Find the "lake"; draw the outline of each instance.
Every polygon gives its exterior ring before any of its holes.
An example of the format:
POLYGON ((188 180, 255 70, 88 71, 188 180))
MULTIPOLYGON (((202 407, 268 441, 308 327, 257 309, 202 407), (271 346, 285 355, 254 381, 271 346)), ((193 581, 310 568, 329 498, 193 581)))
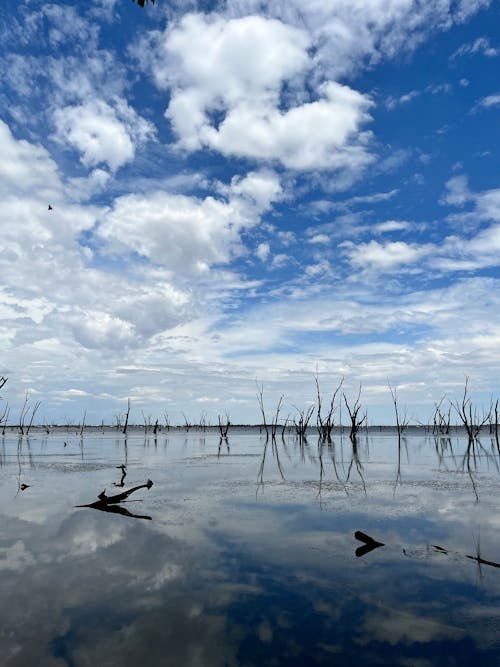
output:
POLYGON ((219 667, 349 665, 400 665, 404 667, 500 665, 500 483, 498 445, 486 431, 473 447, 459 430, 446 437, 413 427, 399 443, 395 430, 374 428, 363 432, 354 447, 346 434, 334 433, 331 444, 320 444, 312 431, 305 443, 292 434, 267 440, 258 428, 232 428, 226 443, 215 430, 164 430, 156 435, 132 428, 126 438, 117 430, 86 429, 83 435, 64 428, 47 434, 37 429, 21 440, 13 430, 0 438, 0 664, 12 666, 158 665, 219 667), (136 486, 140 487, 118 504, 107 500, 136 486))

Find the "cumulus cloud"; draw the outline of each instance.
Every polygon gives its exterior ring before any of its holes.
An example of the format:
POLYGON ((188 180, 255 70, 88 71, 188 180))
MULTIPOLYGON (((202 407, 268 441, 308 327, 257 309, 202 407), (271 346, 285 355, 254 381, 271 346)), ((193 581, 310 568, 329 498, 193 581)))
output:
POLYGON ((104 215, 97 232, 99 238, 105 242, 107 251, 137 253, 175 273, 184 274, 205 274, 212 265, 228 263, 234 255, 244 252, 240 241, 241 230, 256 224, 261 213, 268 209, 272 200, 280 196, 281 190, 278 177, 271 172, 252 172, 243 178, 233 178, 230 186, 221 188, 226 194, 227 198, 217 198, 210 196, 199 198, 157 191, 145 195, 126 195, 116 199, 112 209, 104 215))
POLYGON ((115 170, 132 160, 135 155, 135 143, 141 143, 154 136, 154 129, 151 124, 138 116, 135 111, 122 100, 118 100, 115 109, 102 100, 92 100, 80 105, 71 106, 56 110, 54 116, 57 137, 60 141, 68 143, 81 153, 81 162, 88 167, 94 167, 100 164, 107 164, 111 170, 115 170))
MULTIPOLYGON (((412 50, 434 31, 448 29, 455 23, 463 22, 482 8, 488 6, 490 0, 463 0, 451 6, 449 2, 422 2, 416 3, 412 0, 339 0, 334 3, 317 0, 290 0, 286 4, 279 0, 269 0, 265 5, 266 15, 308 31, 315 46, 314 62, 316 71, 323 75, 327 70, 334 78, 353 74, 368 63, 373 65, 383 58, 390 58, 404 50, 412 50)), ((258 0, 227 0, 228 14, 235 17, 262 11, 262 3, 258 0)))
POLYGON ((0 155, 0 187, 5 195, 12 191, 30 192, 36 191, 48 197, 55 195, 61 186, 56 163, 52 160, 47 150, 41 146, 30 143, 25 140, 16 140, 7 124, 0 119, 0 144, 2 148, 0 155))
POLYGON ((218 128, 208 126, 201 133, 202 140, 207 145, 227 155, 236 155, 256 159, 277 160, 290 169, 306 170, 322 168, 360 170, 373 160, 366 149, 371 135, 360 131, 361 125, 369 119, 368 110, 371 104, 370 100, 352 89, 330 81, 320 89, 320 96, 318 100, 295 107, 283 112, 276 108, 257 107, 251 102, 241 104, 232 108, 218 128))
POLYGON ((134 252, 166 266, 169 270, 184 273, 198 273, 207 271, 210 264, 228 261, 239 239, 238 232, 239 223, 237 211, 229 204, 211 197, 201 200, 182 195, 171 195, 161 192, 155 192, 143 197, 139 195, 126 195, 115 200, 112 210, 103 219, 98 230, 99 237, 106 242, 108 249, 117 252, 134 252))
POLYGON ((154 37, 157 54, 151 65, 158 86, 171 89, 170 101, 166 112, 177 138, 179 147, 191 151, 206 147, 217 150, 226 155, 234 155, 258 160, 277 161, 292 169, 313 169, 322 167, 360 169, 370 160, 366 146, 371 136, 362 127, 371 119, 368 112, 372 102, 367 96, 334 81, 324 81, 312 96, 304 96, 302 82, 304 77, 314 64, 308 52, 311 42, 307 32, 272 18, 246 16, 230 19, 207 17, 197 14, 186 16, 177 24, 167 29, 164 35, 154 37), (283 95, 284 85, 290 90, 288 96, 283 95))

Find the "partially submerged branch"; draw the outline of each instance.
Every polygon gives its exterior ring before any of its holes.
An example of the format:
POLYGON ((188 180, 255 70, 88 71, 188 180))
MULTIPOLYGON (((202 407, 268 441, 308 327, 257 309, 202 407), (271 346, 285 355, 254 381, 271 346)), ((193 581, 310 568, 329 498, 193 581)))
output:
POLYGON ((125 502, 130 495, 140 489, 145 488, 150 489, 153 485, 153 483, 149 478, 146 483, 131 488, 121 493, 110 496, 107 496, 104 491, 98 495, 98 500, 92 503, 75 506, 78 508, 91 508, 103 511, 121 514, 126 516, 151 520, 151 516, 134 514, 127 509, 120 506, 120 503, 125 502))

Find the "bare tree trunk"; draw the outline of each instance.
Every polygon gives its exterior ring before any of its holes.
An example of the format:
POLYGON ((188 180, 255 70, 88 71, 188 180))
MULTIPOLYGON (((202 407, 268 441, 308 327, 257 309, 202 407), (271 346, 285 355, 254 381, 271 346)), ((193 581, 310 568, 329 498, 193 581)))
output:
POLYGON ((130 398, 128 398, 127 403, 127 411, 125 416, 125 420, 124 427, 122 433, 126 435, 127 431, 131 405, 130 404, 130 398))

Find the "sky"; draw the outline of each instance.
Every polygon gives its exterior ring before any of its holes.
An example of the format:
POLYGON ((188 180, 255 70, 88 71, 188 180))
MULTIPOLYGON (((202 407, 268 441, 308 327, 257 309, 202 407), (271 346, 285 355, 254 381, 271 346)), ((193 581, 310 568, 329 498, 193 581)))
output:
POLYGON ((27 393, 30 406, 41 400, 36 420, 48 423, 78 422, 86 411, 86 423, 114 422, 131 400, 131 422, 169 418, 170 423, 211 421, 227 413, 234 424, 260 421, 257 393, 261 389, 269 416, 283 394, 283 419, 315 402, 317 377, 325 404, 341 379, 349 402, 359 394, 370 424, 395 422, 389 384, 413 421, 429 421, 435 401, 460 398, 467 376, 472 400, 483 405, 500 394, 500 2, 482 0, 159 0, 142 8, 129 0, 18 1, 0 5, 0 52, 3 74, 0 80, 0 375, 7 377, 0 411, 9 405, 9 420, 15 424, 27 393))

